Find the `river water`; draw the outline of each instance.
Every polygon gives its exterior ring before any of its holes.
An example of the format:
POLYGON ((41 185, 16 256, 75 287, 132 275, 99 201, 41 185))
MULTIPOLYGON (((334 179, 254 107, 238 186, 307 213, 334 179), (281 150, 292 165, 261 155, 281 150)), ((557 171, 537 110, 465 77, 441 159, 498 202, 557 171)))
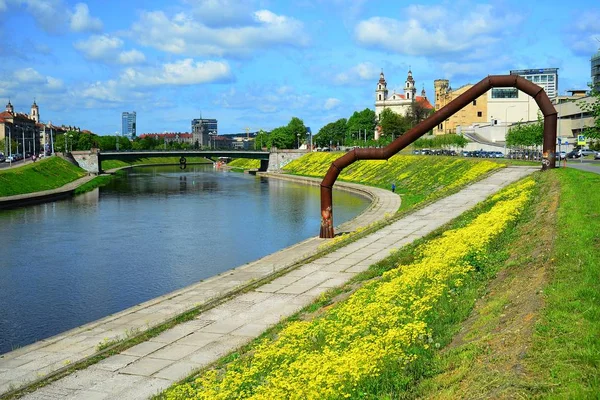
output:
MULTIPOLYGON (((197 165, 181 171, 178 166, 136 168, 104 187, 67 200, 0 212, 0 354, 95 320, 257 259, 318 234, 320 222, 320 188, 273 179, 258 178, 250 175, 214 170, 212 165, 197 165)), ((369 205, 366 199, 346 192, 334 191, 335 223, 340 224, 356 216, 369 205)))

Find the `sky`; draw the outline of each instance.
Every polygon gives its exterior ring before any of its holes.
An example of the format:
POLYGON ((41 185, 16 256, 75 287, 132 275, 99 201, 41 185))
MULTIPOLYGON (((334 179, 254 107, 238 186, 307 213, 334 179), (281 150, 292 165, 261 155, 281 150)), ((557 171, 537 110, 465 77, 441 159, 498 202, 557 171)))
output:
POLYGON ((479 81, 490 74, 508 74, 511 69, 559 68, 558 88, 561 95, 570 89, 586 88, 590 79, 590 58, 600 47, 600 2, 594 0, 554 1, 427 1, 417 2, 373 0, 99 0, 0 0, 0 99, 2 107, 10 100, 16 111, 28 113, 34 100, 39 104, 41 121, 75 126, 101 134, 114 134, 121 131, 121 112, 137 111, 137 134, 160 132, 190 132, 192 118, 217 118, 220 134, 272 129, 287 124, 292 117, 299 117, 315 134, 322 126, 374 105, 376 84, 383 69, 390 90, 401 92, 410 67, 419 93, 423 87, 433 104, 433 80, 449 79, 452 88, 479 81))

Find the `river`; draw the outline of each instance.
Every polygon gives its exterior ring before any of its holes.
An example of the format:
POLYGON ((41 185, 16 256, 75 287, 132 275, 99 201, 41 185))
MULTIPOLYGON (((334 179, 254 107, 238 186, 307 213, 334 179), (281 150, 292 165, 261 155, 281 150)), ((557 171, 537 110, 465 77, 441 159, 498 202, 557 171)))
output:
MULTIPOLYGON (((95 320, 257 259, 318 234, 320 222, 320 188, 274 179, 258 178, 250 175, 216 170, 210 165, 194 165, 183 171, 177 166, 141 167, 132 169, 106 186, 67 200, 0 212, 0 354, 95 320)), ((369 205, 366 199, 348 192, 334 191, 335 223, 340 224, 356 216, 369 205)))

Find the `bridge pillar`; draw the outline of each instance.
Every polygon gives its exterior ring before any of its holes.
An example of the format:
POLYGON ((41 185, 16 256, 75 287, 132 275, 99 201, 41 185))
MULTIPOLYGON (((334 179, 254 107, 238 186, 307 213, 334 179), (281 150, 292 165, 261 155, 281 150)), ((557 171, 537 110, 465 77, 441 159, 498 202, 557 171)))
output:
POLYGON ((262 160, 261 158, 260 163, 259 172, 264 172, 268 171, 269 164, 269 160, 262 160))
POLYGON ((300 149, 278 149, 273 147, 270 153, 268 163, 268 172, 281 172, 281 169, 290 162, 308 153, 308 150, 300 149))
POLYGON ((70 153, 79 166, 84 169, 91 174, 97 175, 102 171, 100 171, 98 155, 98 149, 92 149, 88 151, 74 151, 70 153))

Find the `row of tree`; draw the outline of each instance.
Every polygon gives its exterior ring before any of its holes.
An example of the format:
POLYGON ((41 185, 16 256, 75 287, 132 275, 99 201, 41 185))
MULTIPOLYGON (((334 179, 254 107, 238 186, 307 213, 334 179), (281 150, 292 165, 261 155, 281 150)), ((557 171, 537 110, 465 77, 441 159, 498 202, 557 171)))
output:
POLYGON ((420 138, 414 142, 414 147, 420 149, 437 149, 460 148, 464 148, 468 144, 468 140, 461 135, 453 134, 448 134, 427 138, 420 138))
POLYGON ((343 118, 322 127, 314 138, 314 143, 320 147, 336 145, 354 146, 355 145, 385 145, 402 135, 418 123, 429 116, 432 110, 427 109, 417 102, 413 102, 410 107, 409 112, 405 115, 397 114, 389 108, 384 109, 381 113, 378 122, 376 114, 373 110, 367 108, 362 111, 355 111, 349 119, 343 118), (376 143, 374 140, 376 129, 380 131, 380 138, 376 143))

